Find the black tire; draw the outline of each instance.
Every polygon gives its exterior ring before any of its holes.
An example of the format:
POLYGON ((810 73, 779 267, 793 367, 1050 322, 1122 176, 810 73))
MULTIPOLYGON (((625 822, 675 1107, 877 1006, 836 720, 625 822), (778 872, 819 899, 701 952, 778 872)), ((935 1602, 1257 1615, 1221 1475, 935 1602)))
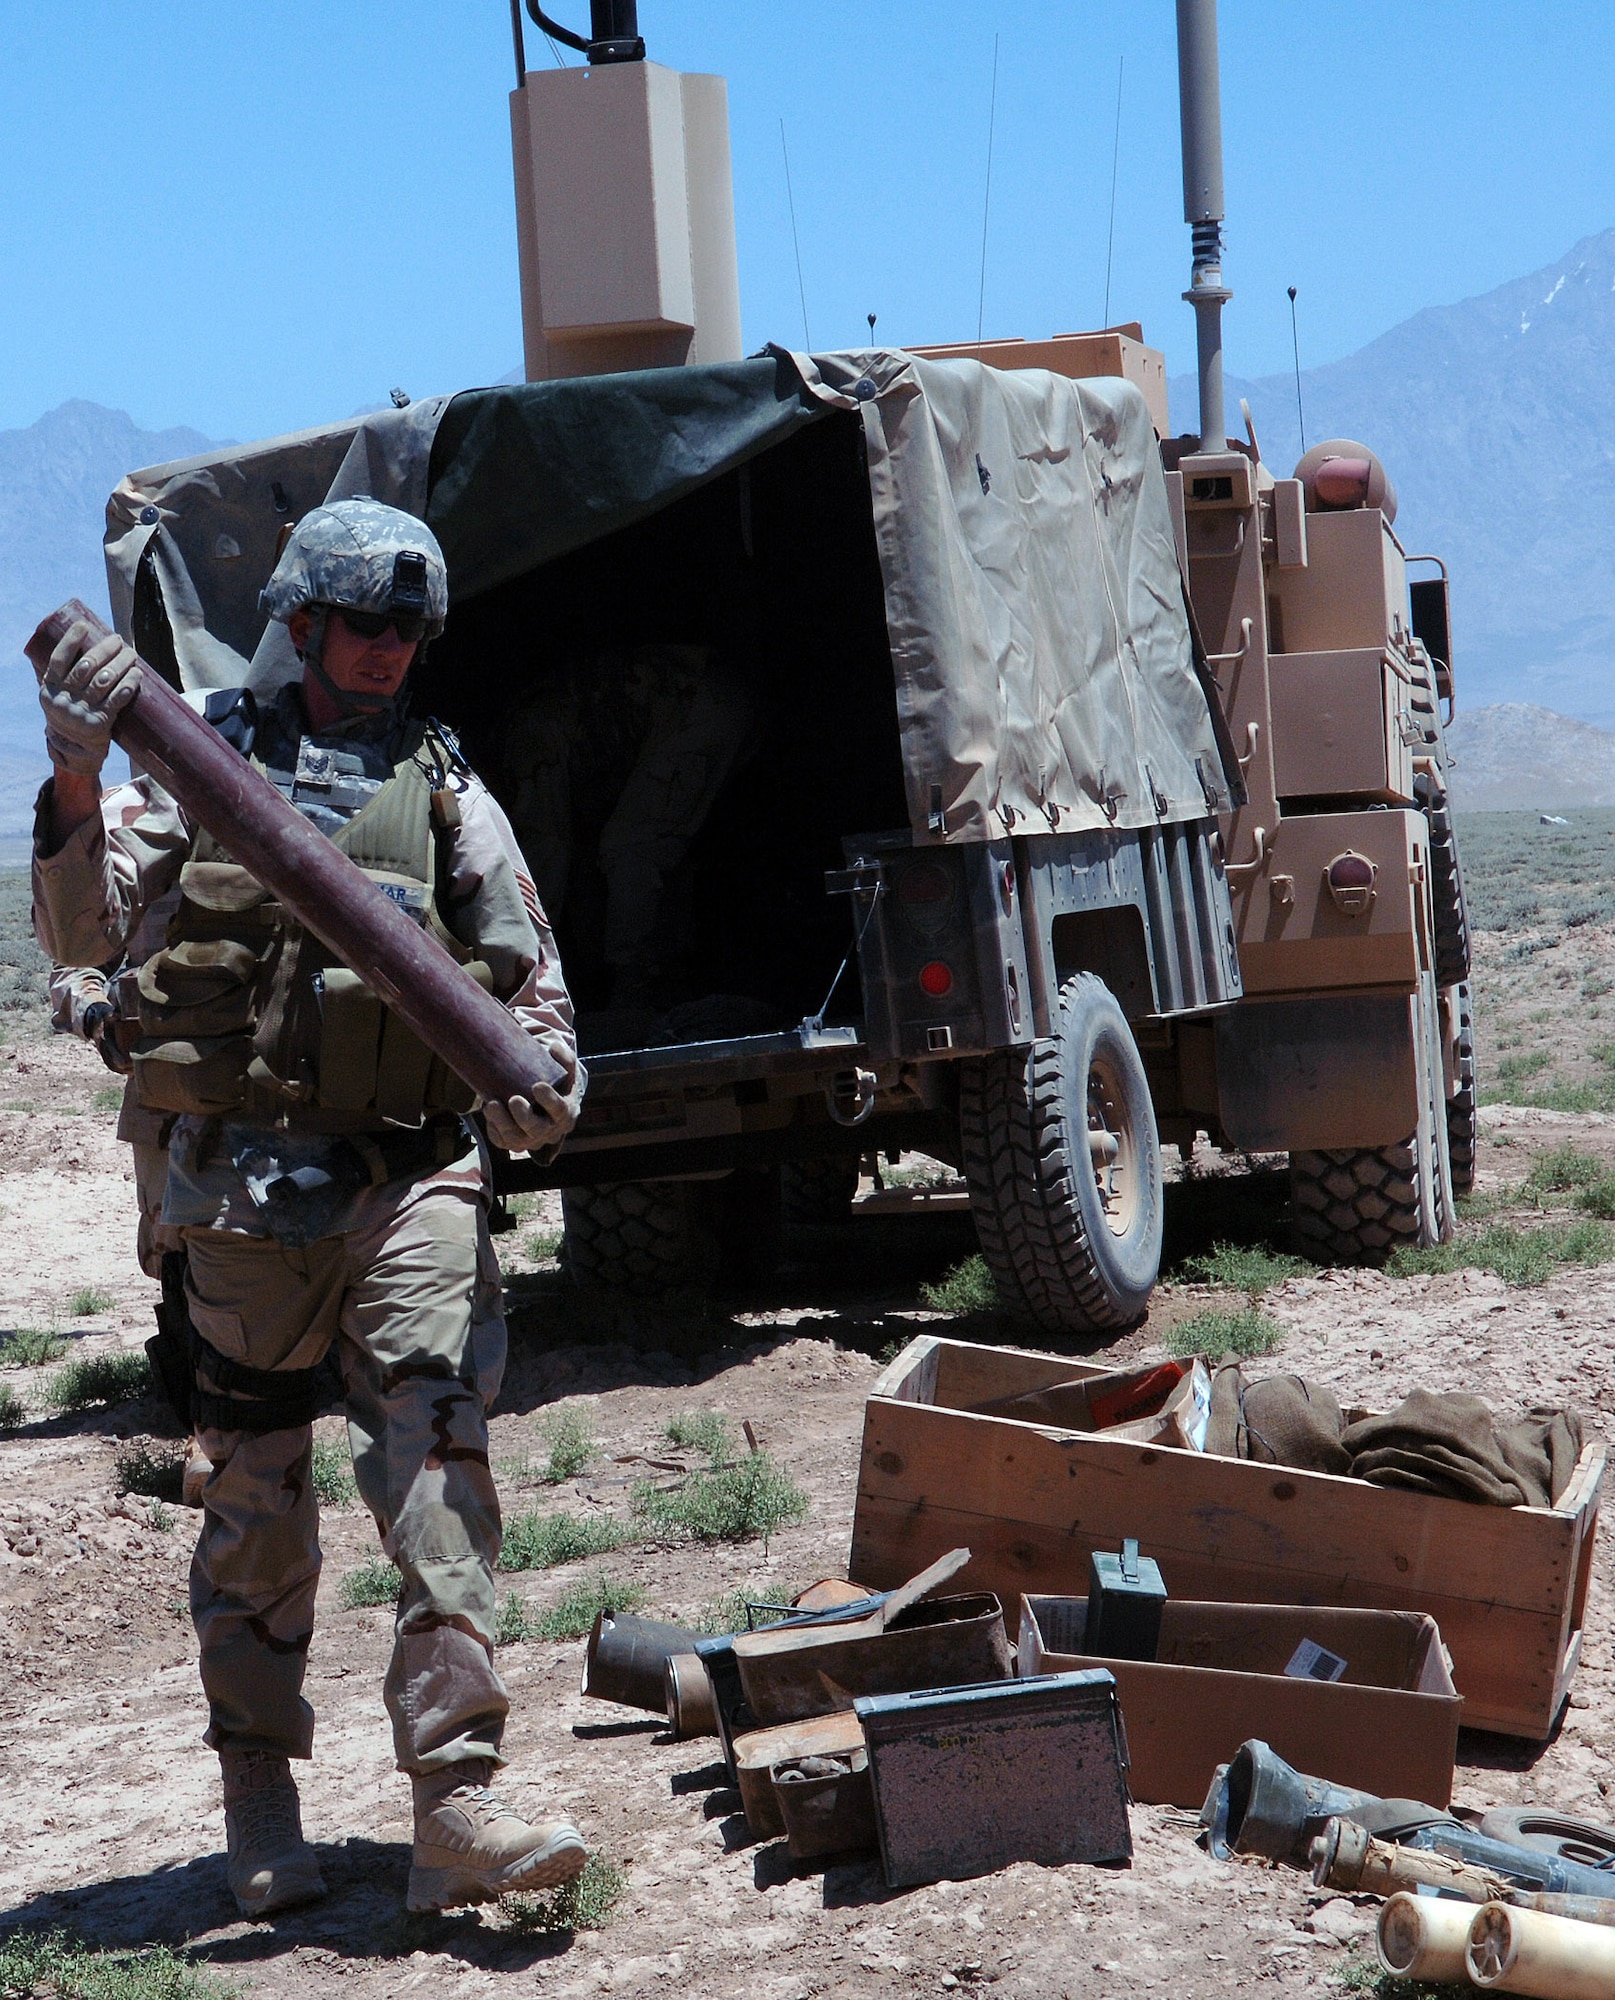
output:
POLYGON ((785 1227, 804 1228, 831 1226, 847 1221, 850 1207, 858 1188, 860 1173, 860 1155, 815 1157, 787 1162, 781 1170, 781 1210, 785 1227))
POLYGON ((1091 973, 1070 977, 1060 989, 1060 1025, 1056 1035, 1023 1048, 999 1051, 960 1065, 961 1155, 981 1250, 1008 1309, 1049 1333, 1113 1331, 1135 1323, 1145 1314, 1159 1270, 1163 1217, 1161 1148, 1145 1070, 1125 1016, 1110 990, 1091 973), (1116 1142, 1112 1157, 1089 1142, 1091 1131, 1116 1142))
POLYGON ((1459 857, 1448 795, 1428 775, 1419 775, 1413 785, 1428 826, 1436 985, 1443 990, 1468 981, 1471 975, 1471 944, 1459 857))
POLYGON ((651 1297, 677 1289, 706 1289, 723 1282, 749 1284, 764 1278, 777 1262, 780 1226, 779 1174, 773 1170, 745 1170, 715 1180, 620 1183, 564 1189, 565 1260, 575 1283, 651 1297))
POLYGON ((1396 1248, 1418 1244, 1421 1218, 1416 1140, 1380 1149, 1291 1153, 1290 1160, 1292 1223, 1298 1251, 1323 1264, 1383 1264, 1396 1248))
POLYGON ((1463 981, 1447 997, 1448 1004, 1455 1010, 1454 1033, 1455 1087, 1445 1100, 1452 1182, 1455 1196, 1469 1195, 1474 1187, 1478 1132, 1478 1100, 1470 987, 1463 981))

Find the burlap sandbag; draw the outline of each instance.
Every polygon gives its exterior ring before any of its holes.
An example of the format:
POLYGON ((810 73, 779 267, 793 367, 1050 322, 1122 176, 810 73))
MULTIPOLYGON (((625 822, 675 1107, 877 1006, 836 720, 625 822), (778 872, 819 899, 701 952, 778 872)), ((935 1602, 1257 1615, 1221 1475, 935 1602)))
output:
POLYGON ((1248 1384, 1237 1361, 1225 1361, 1215 1374, 1206 1448, 1209 1453, 1341 1475, 1351 1470, 1351 1459, 1340 1443, 1344 1417, 1338 1399, 1326 1386, 1295 1376, 1274 1376, 1248 1384))
POLYGON ((1348 1426, 1341 1437, 1355 1476, 1377 1484, 1502 1506, 1551 1506, 1567 1487, 1582 1446, 1580 1416, 1570 1410, 1536 1410, 1514 1423, 1499 1424, 1482 1398, 1462 1392, 1436 1393, 1413 1390, 1395 1410, 1348 1426))

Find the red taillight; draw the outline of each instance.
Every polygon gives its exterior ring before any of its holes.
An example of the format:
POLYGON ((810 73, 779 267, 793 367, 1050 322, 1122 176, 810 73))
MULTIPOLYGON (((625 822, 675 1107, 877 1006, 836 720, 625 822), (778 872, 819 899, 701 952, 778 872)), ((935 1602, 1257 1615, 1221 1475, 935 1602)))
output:
POLYGON ((1330 887, 1336 891, 1369 889, 1373 886, 1376 872, 1372 863, 1364 857, 1349 851, 1332 860, 1327 872, 1330 887))
POLYGON ((941 961, 930 961, 922 967, 918 976, 919 985, 926 995, 935 999, 945 998, 951 991, 954 983, 954 976, 949 966, 941 961))

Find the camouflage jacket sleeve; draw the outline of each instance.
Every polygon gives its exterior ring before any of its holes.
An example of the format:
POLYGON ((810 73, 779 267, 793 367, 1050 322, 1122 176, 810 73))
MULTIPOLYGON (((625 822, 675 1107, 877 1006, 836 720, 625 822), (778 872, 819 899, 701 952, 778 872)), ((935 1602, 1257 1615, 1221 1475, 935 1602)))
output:
POLYGON ((554 938, 526 863, 504 812, 475 775, 463 772, 455 778, 462 822, 453 837, 444 916, 457 937, 492 969, 495 993, 562 1068, 564 1078, 554 1086, 559 1105, 548 1105, 563 1134, 577 1120, 587 1076, 578 1058, 573 1013, 554 938))
POLYGON ((72 967, 56 964, 52 968, 49 986, 51 1028, 57 1033, 84 1036, 84 1012, 91 1004, 108 1000, 108 975, 103 967, 72 967))
POLYGON ((121 959, 147 908, 172 886, 190 849, 191 831, 175 801, 152 779, 142 777, 110 789, 102 798, 100 816, 84 822, 54 854, 45 851, 52 785, 42 788, 36 808, 33 860, 33 914, 36 937, 46 954, 64 968, 103 966, 121 959))

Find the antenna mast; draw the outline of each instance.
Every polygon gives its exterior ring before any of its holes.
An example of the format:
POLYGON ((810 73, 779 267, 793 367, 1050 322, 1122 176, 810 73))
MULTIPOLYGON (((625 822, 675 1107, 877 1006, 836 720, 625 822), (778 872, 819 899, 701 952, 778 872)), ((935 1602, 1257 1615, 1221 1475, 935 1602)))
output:
POLYGON ((1222 359, 1221 307, 1233 295, 1222 284, 1222 230, 1224 203, 1216 0, 1176 0, 1185 221, 1193 232, 1191 287, 1183 296, 1196 311, 1201 451, 1222 452, 1227 448, 1222 359))

